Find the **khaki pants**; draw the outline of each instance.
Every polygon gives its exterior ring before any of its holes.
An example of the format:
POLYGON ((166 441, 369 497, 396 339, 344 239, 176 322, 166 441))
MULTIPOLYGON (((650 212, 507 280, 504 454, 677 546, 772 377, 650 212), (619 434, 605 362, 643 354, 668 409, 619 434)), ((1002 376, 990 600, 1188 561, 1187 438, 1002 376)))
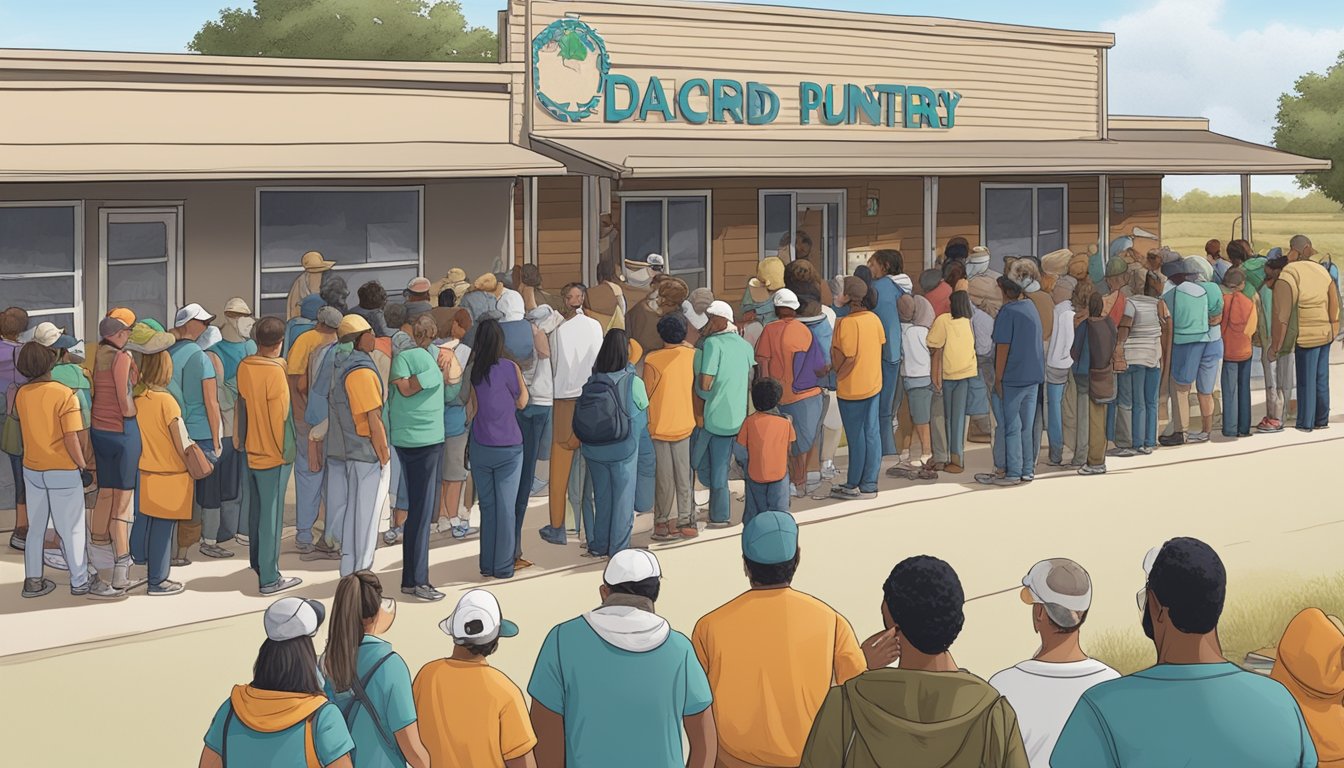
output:
POLYGON ((692 492, 692 474, 690 456, 690 437, 674 442, 653 440, 656 465, 655 486, 655 521, 658 525, 674 522, 678 528, 695 527, 695 509, 692 492))
POLYGON ((1107 404, 1088 400, 1088 416, 1087 463, 1091 466, 1104 466, 1107 441, 1106 436, 1106 424, 1107 404))
MULTIPOLYGON (((1085 377, 1079 378, 1071 372, 1066 387, 1062 405, 1063 442, 1071 457, 1071 463, 1075 466, 1082 466, 1087 447, 1090 445, 1090 420, 1087 415, 1089 400, 1087 390, 1088 384, 1085 377)), ((1102 436, 1104 441, 1104 419, 1102 425, 1102 436)))
POLYGON ((564 529, 565 523, 567 494, 574 451, 564 445, 573 438, 572 423, 576 400, 572 399, 556 399, 553 404, 552 417, 552 434, 551 457, 549 463, 549 523, 552 528, 564 529))

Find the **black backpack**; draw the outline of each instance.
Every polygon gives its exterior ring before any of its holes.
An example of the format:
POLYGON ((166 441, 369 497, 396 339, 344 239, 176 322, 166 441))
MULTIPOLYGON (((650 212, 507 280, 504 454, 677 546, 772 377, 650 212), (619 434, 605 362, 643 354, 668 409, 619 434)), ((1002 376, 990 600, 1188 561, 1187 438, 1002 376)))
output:
POLYGON ((607 374, 594 374, 584 386, 575 406, 572 424, 573 433, 583 444, 597 446, 619 443, 629 437, 631 430, 631 419, 625 404, 630 396, 630 375, 620 386, 607 374))

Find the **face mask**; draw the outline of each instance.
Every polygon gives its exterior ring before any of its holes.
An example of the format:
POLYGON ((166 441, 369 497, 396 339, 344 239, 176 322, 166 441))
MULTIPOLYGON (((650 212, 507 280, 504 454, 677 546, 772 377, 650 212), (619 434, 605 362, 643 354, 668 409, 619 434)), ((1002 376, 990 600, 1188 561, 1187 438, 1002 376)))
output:
POLYGON ((642 287, 646 286, 651 282, 653 274, 647 267, 633 270, 626 268, 625 273, 627 282, 633 286, 642 287))
POLYGON ((254 317, 246 316, 237 318, 228 318, 227 322, 233 325, 244 338, 250 338, 254 326, 256 321, 254 317))
POLYGON ((222 336, 220 328, 213 326, 209 326, 197 340, 198 345, 204 349, 209 349, 220 341, 222 336))

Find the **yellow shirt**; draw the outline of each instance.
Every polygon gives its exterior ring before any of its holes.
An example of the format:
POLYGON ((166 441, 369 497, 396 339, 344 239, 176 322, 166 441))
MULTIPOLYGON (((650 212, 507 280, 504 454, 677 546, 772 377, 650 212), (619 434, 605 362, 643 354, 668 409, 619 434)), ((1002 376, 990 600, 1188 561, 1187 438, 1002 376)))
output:
POLYGON ((505 674, 487 664, 485 657, 470 661, 440 659, 426 664, 413 681, 413 694, 421 738, 435 768, 504 768, 504 761, 523 757, 538 744, 521 691, 505 674))
POLYGON ((361 368, 348 373, 344 382, 352 413, 356 433, 365 437, 370 437, 369 413, 383 407, 382 385, 375 371, 365 368, 361 368))
POLYGON ((153 518, 185 521, 191 518, 194 486, 173 436, 173 422, 182 419, 180 406, 170 393, 162 390, 148 389, 135 398, 137 424, 141 434, 142 448, 138 466, 141 472, 139 501, 141 513, 153 518))
POLYGON ((238 396, 246 402, 246 449, 249 468, 257 470, 272 469, 284 464, 285 433, 290 416, 290 392, 283 361, 254 355, 246 358, 239 364, 237 376, 238 396))
POLYGON ((297 376, 306 374, 311 356, 314 350, 325 343, 331 342, 334 337, 330 334, 324 334, 314 330, 308 330, 298 336, 292 344, 286 361, 288 374, 297 376))
POLYGON ((790 588, 748 591, 699 620, 691 637, 697 657, 707 673, 713 695, 713 709, 721 751, 742 762, 763 766, 797 766, 813 722, 831 686, 845 683, 865 671, 866 662, 850 624, 822 601, 790 588))
POLYGON ((886 341, 886 333, 879 318, 874 312, 864 310, 842 318, 836 324, 832 347, 839 350, 848 358, 853 358, 856 362, 847 376, 837 378, 837 396, 843 400, 863 400, 880 393, 882 385, 882 348, 886 341))
POLYGON ((942 379, 952 381, 970 379, 977 375, 978 368, 971 322, 968 318, 954 318, 948 314, 936 318, 928 334, 927 343, 930 350, 942 349, 942 379))
POLYGON ((23 447, 23 467, 35 471, 76 470, 77 466, 65 448, 64 434, 76 434, 84 429, 83 417, 74 390, 54 380, 26 384, 18 390, 15 400, 15 408, 20 422, 23 447))
POLYGON ((676 345, 651 352, 646 358, 643 377, 648 391, 649 403, 648 414, 650 435, 654 440, 675 442, 689 437, 695 427, 693 385, 693 374, 695 351, 692 347, 676 345))

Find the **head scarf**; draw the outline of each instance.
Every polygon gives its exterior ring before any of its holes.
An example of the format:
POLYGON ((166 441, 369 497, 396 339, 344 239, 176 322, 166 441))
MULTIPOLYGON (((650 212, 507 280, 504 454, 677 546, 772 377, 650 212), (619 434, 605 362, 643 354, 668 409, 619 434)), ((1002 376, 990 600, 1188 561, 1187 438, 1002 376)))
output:
POLYGON ((917 326, 926 328, 930 328, 935 319, 936 315, 935 311, 931 303, 924 296, 914 296, 914 307, 912 321, 917 326))
POLYGON ((1195 276, 1199 282, 1212 282, 1213 274, 1213 267, 1206 257, 1202 256, 1189 256, 1184 259, 1184 263, 1187 274, 1195 276))
POLYGON ((784 275, 785 271, 785 266, 782 260, 776 257, 767 257, 759 262, 756 273, 756 278, 759 284, 764 286, 768 290, 773 292, 785 287, 784 275))
POLYGON ((511 290, 505 290, 499 298, 497 307, 503 316, 503 322, 509 322, 523 320, 525 313, 524 301, 518 292, 511 290))

